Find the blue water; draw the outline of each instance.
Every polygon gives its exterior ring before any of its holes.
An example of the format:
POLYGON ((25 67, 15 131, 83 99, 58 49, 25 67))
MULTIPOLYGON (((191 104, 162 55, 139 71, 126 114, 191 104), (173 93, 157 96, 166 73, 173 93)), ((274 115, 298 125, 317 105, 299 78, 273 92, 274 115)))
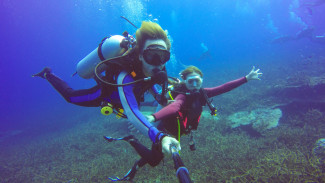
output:
POLYGON ((85 80, 77 76, 70 77, 75 71, 77 62, 92 51, 105 36, 120 34, 125 30, 135 34, 135 28, 119 17, 123 15, 139 27, 143 20, 157 21, 163 29, 167 29, 170 36, 173 40, 172 48, 173 62, 168 65, 169 73, 175 76, 182 68, 180 63, 187 65, 193 64, 198 66, 208 75, 213 77, 213 73, 220 72, 224 69, 239 68, 238 73, 231 73, 235 77, 225 76, 233 79, 247 73, 254 64, 262 69, 277 64, 285 65, 300 58, 312 55, 320 57, 325 55, 325 45, 314 43, 306 38, 291 42, 279 44, 270 44, 273 38, 283 35, 294 36, 300 31, 307 27, 314 27, 314 35, 323 35, 325 31, 325 4, 312 7, 312 13, 303 4, 311 1, 285 0, 256 0, 252 1, 236 0, 216 0, 212 1, 204 0, 173 1, 143 0, 100 0, 96 1, 86 0, 82 1, 50 0, 46 1, 38 0, 18 1, 2 0, 0 4, 0 71, 1 77, 0 102, 0 112, 1 120, 0 131, 17 130, 26 130, 49 124, 56 124, 59 131, 61 124, 67 124, 62 119, 88 109, 69 104, 46 82, 38 78, 32 78, 31 74, 36 73, 46 66, 52 67, 53 72, 69 83, 74 88, 78 89, 92 87, 95 83, 91 80, 85 80), (211 55, 207 58, 198 60, 204 49, 203 45, 209 49, 211 55))
MULTIPOLYGON (((101 115, 98 108, 81 107, 67 103, 49 83, 40 78, 32 78, 31 75, 40 71, 46 66, 52 68, 53 72, 68 83, 73 89, 87 89, 97 84, 92 80, 85 80, 77 75, 72 77, 78 62, 97 47, 104 37, 119 34, 126 30, 133 35, 136 29, 119 16, 124 16, 139 27, 144 20, 157 22, 167 31, 172 42, 171 59, 167 64, 168 75, 178 77, 178 72, 188 65, 198 66, 204 72, 204 87, 212 87, 245 76, 254 65, 263 72, 262 80, 252 82, 214 100, 221 118, 226 118, 228 114, 258 108, 286 104, 283 110, 283 120, 278 127, 260 139, 243 136, 237 130, 233 133, 228 128, 224 131, 221 123, 206 119, 201 122, 197 137, 198 147, 195 156, 189 153, 186 143, 182 144, 182 155, 193 177, 202 182, 216 182, 222 175, 226 181, 231 177, 245 174, 261 162, 261 158, 270 153, 292 152, 303 157, 311 157, 313 145, 319 137, 323 139, 324 103, 316 100, 324 99, 322 91, 315 91, 319 88, 324 89, 325 41, 318 43, 312 40, 316 36, 325 36, 325 0, 320 0, 144 0, 0 0, 0 7, 0 156, 0 181, 13 182, 83 182, 103 182, 107 176, 120 175, 128 170, 137 157, 129 146, 106 144, 100 135, 125 135, 127 130, 126 123, 117 123, 114 116, 111 121, 101 115), (285 40, 275 43, 276 38, 297 38, 300 32, 307 29, 313 29, 312 33, 299 39, 285 40), (277 88, 283 89, 285 96, 274 92, 277 88), (299 99, 309 102, 308 105, 299 104, 299 99), (304 110, 303 115, 298 116, 298 110, 304 110), (316 83, 320 86, 308 88, 316 83), (121 128, 124 133, 116 134, 121 128), (117 155, 120 159, 115 163, 117 155), (212 127, 207 124, 217 124, 212 127), (239 144, 236 138, 242 140, 239 144)), ((288 180, 302 182, 318 176, 324 178, 324 174, 310 174, 317 167, 298 168, 313 161, 296 161, 293 167, 297 167, 297 175, 292 175, 296 170, 288 171, 288 180), (300 175, 311 175, 306 178, 300 175), (297 179, 290 179, 291 175, 297 179)), ((139 178, 149 176, 144 181, 163 180, 160 176, 162 169, 139 170, 139 178)), ((278 178, 278 172, 270 179, 278 178)), ((176 178, 174 172, 170 177, 176 178)))

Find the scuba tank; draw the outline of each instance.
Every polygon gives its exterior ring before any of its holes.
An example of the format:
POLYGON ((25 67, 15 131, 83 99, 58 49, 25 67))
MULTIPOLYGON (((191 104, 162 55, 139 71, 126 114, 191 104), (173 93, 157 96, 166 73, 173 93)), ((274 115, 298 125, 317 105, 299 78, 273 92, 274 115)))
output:
MULTIPOLYGON (((132 47, 135 43, 135 39, 126 32, 124 32, 123 35, 116 35, 109 37, 104 38, 97 48, 95 49, 80 61, 77 65, 77 71, 78 75, 85 79, 89 79, 94 78, 95 74, 94 72, 95 68, 101 61, 123 55, 128 49, 132 44, 132 47)), ((99 73, 103 72, 107 67, 104 63, 98 68, 97 68, 99 73)))
MULTIPOLYGON (((128 48, 135 47, 136 41, 134 37, 130 35, 126 31, 121 35, 116 35, 109 37, 104 38, 96 49, 95 49, 84 58, 77 64, 77 71, 78 75, 85 79, 94 78, 97 82, 96 78, 100 79, 97 73, 101 73, 109 68, 107 64, 101 64, 107 62, 118 57, 120 57, 130 49, 128 48)), ((123 108, 118 108, 114 106, 110 103, 102 101, 101 108, 101 113, 104 115, 109 115, 115 113, 117 118, 126 118, 123 108)))

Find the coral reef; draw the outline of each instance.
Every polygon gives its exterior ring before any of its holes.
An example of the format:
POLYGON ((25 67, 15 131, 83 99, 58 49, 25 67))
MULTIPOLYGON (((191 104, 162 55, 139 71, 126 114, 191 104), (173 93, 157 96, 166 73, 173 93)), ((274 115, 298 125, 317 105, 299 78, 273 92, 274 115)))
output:
MULTIPOLYGON (((304 128, 296 126, 289 126, 289 123, 280 124, 277 128, 268 129, 262 138, 252 138, 242 131, 226 131, 228 122, 220 113, 218 120, 210 120, 211 116, 207 111, 203 116, 195 136, 197 150, 192 152, 188 146, 189 136, 180 137, 182 147, 181 156, 190 173, 193 182, 309 182, 325 182, 325 175, 318 166, 316 157, 312 155, 312 149, 316 140, 325 133, 318 130, 311 124, 305 122, 304 128)), ((49 182, 54 183, 107 182, 107 176, 123 176, 132 166, 139 157, 132 147, 124 142, 107 143, 102 138, 103 134, 118 137, 129 135, 126 120, 116 120, 114 116, 110 117, 99 117, 95 114, 89 121, 73 128, 51 133, 41 137, 37 140, 14 143, 10 146, 1 144, 1 149, 7 149, 0 152, 0 182, 49 182)), ((164 162, 154 168, 147 165, 139 170, 134 180, 136 182, 177 182, 172 159, 166 156, 164 162)), ((138 139, 149 148, 151 143, 145 136, 137 135, 138 139)), ((309 119, 318 112, 312 111, 295 120, 304 120, 309 119)), ((319 119, 319 115, 314 119, 319 119)))
MULTIPOLYGON (((263 68, 263 72, 268 74, 262 77, 263 82, 246 84, 231 92, 215 97, 214 103, 218 110, 218 117, 212 117, 207 110, 203 113, 198 129, 195 133, 196 151, 191 151, 188 144, 189 140, 188 136, 181 137, 181 157, 187 167, 194 182, 316 182, 325 182, 325 174, 322 165, 323 140, 325 132, 324 97, 324 66, 317 64, 311 69, 309 65, 299 66, 285 66, 281 63, 276 67, 263 68), (264 135, 259 138, 253 138, 240 128, 231 129, 231 127, 249 124, 264 135), (309 66, 306 72, 302 69, 309 66), (277 122, 281 116, 281 123, 277 122), (235 122, 231 122, 232 117, 235 122)), ((17 134, 17 138, 13 137, 0 142, 0 182, 6 183, 19 182, 81 183, 86 182, 108 182, 107 176, 123 176, 132 166, 139 157, 132 147, 125 142, 108 143, 103 140, 102 136, 107 135, 115 137, 122 137, 130 134, 128 127, 127 120, 116 120, 115 116, 103 117, 94 112, 88 115, 73 115, 69 118, 59 118, 61 124, 74 124, 51 131, 49 127, 45 133, 32 139, 23 134, 17 134)), ((134 182, 177 182, 172 159, 166 155, 164 162, 154 168, 146 165, 137 172, 134 182)), ((221 83, 237 78, 227 74, 232 72, 217 73, 211 71, 211 76, 205 83, 209 86, 214 86, 216 82, 221 83)), ((148 138, 141 135, 135 134, 147 147, 151 147, 151 143, 148 138)), ((37 132, 44 130, 44 128, 39 128, 37 132)))
POLYGON ((214 116, 209 113, 211 112, 206 110, 204 111, 203 111, 201 115, 201 119, 203 119, 211 121, 218 121, 219 119, 218 115, 214 116))
POLYGON ((228 117, 229 123, 229 125, 233 128, 240 127, 238 126, 245 125, 251 125, 253 129, 254 129, 259 132, 262 133, 266 130, 273 128, 277 126, 282 115, 282 111, 280 109, 276 108, 277 109, 259 108, 261 109, 256 109, 249 112, 250 111, 241 111, 233 114, 228 117))
POLYGON ((312 151, 313 153, 313 154, 317 160, 317 162, 318 166, 322 168, 325 173, 325 138, 320 138, 322 139, 318 139, 312 151))
POLYGON ((264 157, 258 161, 257 166, 250 169, 243 174, 231 177, 229 182, 305 182, 306 180, 309 182, 325 182, 325 177, 320 168, 315 164, 316 160, 314 158, 306 156, 298 149, 292 150, 285 148, 280 149, 276 149, 272 152, 266 153, 264 157))

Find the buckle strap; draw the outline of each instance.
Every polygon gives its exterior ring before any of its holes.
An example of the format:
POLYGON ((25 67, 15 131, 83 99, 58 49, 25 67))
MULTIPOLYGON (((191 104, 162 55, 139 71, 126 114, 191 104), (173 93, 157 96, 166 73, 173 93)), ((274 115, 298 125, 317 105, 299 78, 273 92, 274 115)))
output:
POLYGON ((102 52, 102 46, 106 39, 110 38, 109 37, 105 37, 105 39, 104 37, 99 45, 97 50, 98 56, 102 62, 103 61, 105 60, 105 59, 102 52))

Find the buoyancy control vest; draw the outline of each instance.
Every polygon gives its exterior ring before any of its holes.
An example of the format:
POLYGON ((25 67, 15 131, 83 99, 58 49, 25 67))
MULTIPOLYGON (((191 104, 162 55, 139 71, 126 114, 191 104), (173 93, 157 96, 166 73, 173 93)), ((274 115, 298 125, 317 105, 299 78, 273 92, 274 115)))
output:
POLYGON ((183 134, 187 134, 191 132, 191 130, 196 130, 198 126, 203 108, 206 104, 210 102, 205 95, 206 95, 204 89, 200 89, 199 91, 192 92, 187 89, 184 83, 180 83, 180 84, 175 85, 171 91, 170 90, 172 98, 174 98, 179 94, 184 94, 186 98, 184 103, 181 109, 176 117, 174 116, 168 118, 164 120, 163 121, 164 128, 170 133, 174 135, 178 133, 177 119, 181 123, 180 128, 180 133, 183 134))
MULTIPOLYGON (((77 67, 77 71, 78 75, 86 79, 94 78, 97 83, 102 86, 103 90, 106 96, 113 92, 118 86, 124 86, 141 82, 146 82, 142 85, 135 86, 133 92, 138 103, 142 102, 144 93, 154 85, 161 78, 165 77, 161 75, 166 75, 166 81, 167 77, 166 70, 160 71, 156 74, 158 76, 145 77, 142 71, 142 65, 138 58, 134 48, 136 44, 136 40, 125 31, 122 36, 118 35, 112 36, 108 38, 104 38, 97 48, 88 55, 78 63, 77 67), (129 83, 123 84, 117 84, 117 79, 121 71, 125 71, 133 77, 135 81, 129 83), (162 71, 166 74, 161 74, 162 71)), ((104 106, 109 110, 104 110, 103 114, 110 114, 112 110, 110 109, 112 105, 109 102, 107 105, 107 98, 102 103, 102 110, 104 106)), ((122 106, 113 106, 113 109, 121 109, 122 106)), ((164 85, 162 82, 158 84, 164 85)), ((159 97, 163 99, 165 97, 159 97)))
POLYGON ((181 120, 183 125, 182 126, 185 133, 186 134, 188 134, 192 129, 195 130, 197 129, 202 111, 203 111, 203 106, 205 106, 206 102, 204 97, 200 91, 191 92, 186 88, 185 84, 180 84, 179 86, 175 87, 175 90, 171 92, 173 93, 171 94, 175 96, 181 92, 186 94, 186 99, 184 105, 180 111, 179 112, 179 116, 181 120))

